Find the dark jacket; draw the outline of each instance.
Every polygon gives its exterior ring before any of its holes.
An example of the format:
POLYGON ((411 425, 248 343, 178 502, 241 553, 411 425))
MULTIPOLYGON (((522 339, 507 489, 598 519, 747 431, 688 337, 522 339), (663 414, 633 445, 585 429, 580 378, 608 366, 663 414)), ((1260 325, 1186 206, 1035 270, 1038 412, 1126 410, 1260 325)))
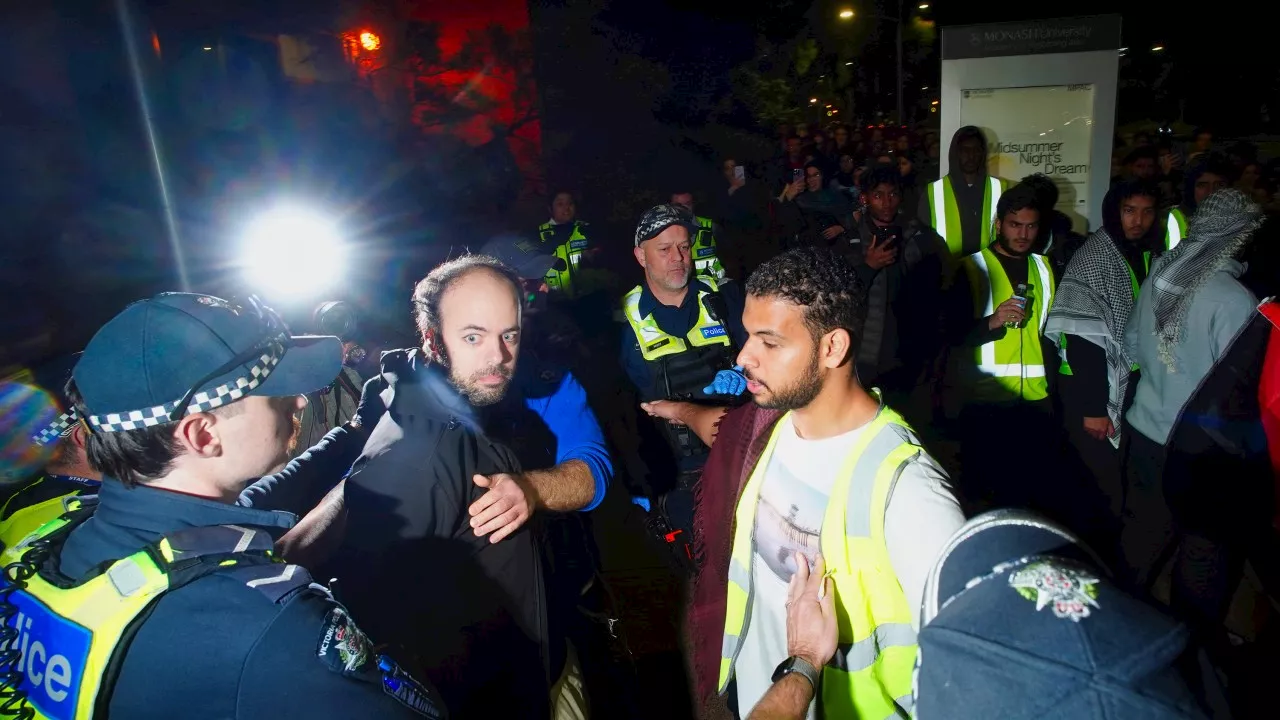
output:
MULTIPOLYGON (((156 602, 128 646, 110 695, 109 712, 112 717, 165 720, 175 717, 243 720, 293 717, 419 717, 384 690, 373 652, 357 670, 345 672, 334 656, 318 653, 327 633, 355 628, 334 612, 340 608, 326 593, 310 585, 311 577, 298 567, 284 582, 273 581, 284 565, 232 566, 164 594, 156 602)), ((131 490, 109 478, 103 482, 94 515, 70 533, 56 562, 60 572, 78 580, 102 571, 105 564, 127 556, 169 534, 217 525, 232 525, 275 537, 294 524, 292 513, 233 505, 143 486, 131 490)), ((337 430, 302 460, 292 462, 286 473, 254 486, 251 496, 259 507, 275 507, 271 488, 281 489, 281 501, 309 497, 309 492, 284 493, 295 488, 316 487, 320 495, 343 476, 359 437, 337 430)))
POLYGON ((899 371, 902 386, 909 386, 939 350, 940 295, 945 247, 934 231, 899 213, 900 235, 897 261, 877 271, 866 264, 865 254, 874 237, 870 218, 866 217, 857 225, 857 239, 848 246, 847 254, 867 289, 866 316, 861 343, 855 355, 860 379, 870 385, 887 373, 899 371))
POLYGON ((410 668, 420 669, 440 690, 453 718, 544 717, 548 715, 550 647, 542 570, 535 531, 529 524, 496 545, 472 532, 468 508, 486 492, 472 481, 475 474, 515 473, 522 469, 511 451, 482 435, 469 407, 448 382, 441 370, 418 349, 393 351, 383 355, 382 376, 388 384, 382 395, 387 411, 373 429, 345 487, 345 529, 341 546, 324 566, 323 578, 338 577, 338 593, 376 642, 393 644, 391 652, 410 668))
POLYGON ((1243 327, 1180 412, 1166 445, 1167 459, 1164 465, 1164 485, 1166 498, 1180 527, 1214 537, 1253 531, 1265 526, 1274 507, 1274 485, 1258 390, 1273 324, 1260 312, 1243 327))

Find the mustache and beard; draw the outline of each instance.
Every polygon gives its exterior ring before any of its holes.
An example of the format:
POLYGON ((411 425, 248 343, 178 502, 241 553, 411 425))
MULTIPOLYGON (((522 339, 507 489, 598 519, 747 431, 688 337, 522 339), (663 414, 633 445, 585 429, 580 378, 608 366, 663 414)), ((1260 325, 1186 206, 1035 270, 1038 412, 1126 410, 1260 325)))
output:
POLYGON ((461 376, 456 369, 450 367, 449 376, 450 382, 458 392, 474 407, 484 407, 496 404, 506 395, 513 373, 511 369, 501 365, 496 365, 481 369, 468 376, 461 376), (497 385, 486 385, 480 383, 480 379, 491 376, 499 376, 504 381, 497 385))
POLYGON ((762 385, 764 392, 757 394, 753 393, 753 398, 757 405, 763 408, 787 411, 804 408, 814 400, 822 389, 822 379, 819 369, 818 354, 815 348, 807 366, 794 381, 775 390, 755 376, 749 370, 744 372, 748 379, 762 385))

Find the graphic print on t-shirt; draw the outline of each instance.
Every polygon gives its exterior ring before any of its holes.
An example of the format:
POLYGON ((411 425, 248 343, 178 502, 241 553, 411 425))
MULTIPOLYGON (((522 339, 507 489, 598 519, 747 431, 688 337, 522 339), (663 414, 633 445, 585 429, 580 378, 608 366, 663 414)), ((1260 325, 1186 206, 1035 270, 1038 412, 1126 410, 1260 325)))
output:
POLYGON ((781 582, 788 583, 797 568, 794 555, 798 551, 812 562, 820 550, 820 530, 829 495, 795 475, 785 463, 775 456, 761 492, 756 524, 756 551, 781 582))

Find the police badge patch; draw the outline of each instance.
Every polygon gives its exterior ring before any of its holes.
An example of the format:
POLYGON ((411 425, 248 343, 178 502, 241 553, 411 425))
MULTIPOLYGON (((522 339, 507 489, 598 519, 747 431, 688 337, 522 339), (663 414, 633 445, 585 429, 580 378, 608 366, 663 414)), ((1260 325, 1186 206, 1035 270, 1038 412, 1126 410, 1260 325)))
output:
POLYGON ((1092 613, 1091 608, 1100 608, 1096 599, 1098 594, 1097 585, 1099 580, 1083 570, 1079 570, 1065 563, 1042 561, 1036 561, 1014 572, 1009 577, 1009 585, 1026 599, 1035 601, 1037 612, 1050 605, 1055 616, 1078 622, 1092 613))
POLYGON ((329 611, 322 629, 318 646, 318 656, 330 669, 343 675, 352 676, 364 671, 371 658, 372 645, 368 638, 356 625, 344 609, 340 607, 334 607, 329 611))

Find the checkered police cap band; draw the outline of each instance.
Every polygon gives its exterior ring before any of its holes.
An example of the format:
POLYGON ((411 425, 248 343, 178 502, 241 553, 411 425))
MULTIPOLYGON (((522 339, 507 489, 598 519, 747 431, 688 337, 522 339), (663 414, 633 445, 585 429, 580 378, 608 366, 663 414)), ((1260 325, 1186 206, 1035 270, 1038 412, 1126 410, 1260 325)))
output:
POLYGON ((45 446, 70 433, 73 427, 79 420, 78 414, 73 407, 67 412, 61 414, 54 420, 31 438, 34 443, 41 446, 45 446))
MULTIPOLYGON (((206 412, 243 398, 262 383, 276 367, 284 355, 285 347, 282 342, 274 341, 263 348, 263 353, 250 368, 249 374, 217 387, 194 394, 186 409, 186 413, 206 412)), ((169 423, 171 414, 177 409, 181 399, 173 402, 140 410, 86 416, 95 431, 112 432, 135 430, 169 423)))

